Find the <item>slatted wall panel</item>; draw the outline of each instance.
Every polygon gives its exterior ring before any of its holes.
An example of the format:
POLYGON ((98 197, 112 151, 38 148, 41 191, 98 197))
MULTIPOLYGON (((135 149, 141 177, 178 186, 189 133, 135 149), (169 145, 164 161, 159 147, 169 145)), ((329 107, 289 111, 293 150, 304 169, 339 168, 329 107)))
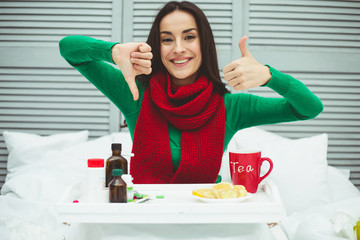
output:
POLYGON ((101 136, 108 133, 109 115, 109 103, 95 87, 90 84, 73 69, 65 68, 48 68, 44 69, 38 68, 0 68, 0 107, 1 111, 0 120, 2 128, 11 131, 35 132, 44 135, 67 131, 78 131, 91 128, 93 136, 101 136))
POLYGON ((22 46, 26 47, 33 46, 42 47, 57 46, 58 41, 64 36, 71 35, 84 35, 99 38, 110 41, 111 37, 112 7, 112 0, 107 0, 85 1, 84 0, 76 1, 0 1, 0 46, 22 46))
POLYGON ((251 0, 249 12, 250 16, 250 43, 254 46, 273 46, 282 47, 286 46, 297 47, 314 47, 314 48, 334 51, 348 49, 360 49, 359 35, 360 31, 360 1, 325 1, 319 0, 315 1, 303 0, 292 1, 278 0, 273 0, 269 1, 263 0, 251 0))
MULTIPOLYGON (((108 99, 74 69, 60 56, 58 48, 58 41, 65 36, 78 34, 90 36, 109 41, 113 40, 114 32, 113 28, 114 18, 113 2, 109 0, 83 1, 50 1, 0 1, 0 50, 1 54, 0 63, 0 134, 4 130, 25 132, 46 135, 63 132, 90 130, 90 137, 98 137, 109 133, 111 124, 119 117, 111 119, 113 108, 108 99)), ((0 188, 4 181, 6 172, 7 151, 2 134, 0 140, 0 188)))
MULTIPOLYGON (((360 188, 360 64, 360 1, 315 1, 249 0, 248 5, 249 15, 247 29, 249 37, 249 47, 258 58, 282 71, 290 74, 304 82, 315 94, 321 98, 324 105, 324 112, 315 119, 306 121, 265 126, 264 128, 291 138, 305 137, 326 132, 329 136, 328 162, 332 165, 351 169, 351 181, 360 188)), ((248 91, 255 94, 266 96, 275 96, 277 95, 266 88, 258 88, 248 91)))

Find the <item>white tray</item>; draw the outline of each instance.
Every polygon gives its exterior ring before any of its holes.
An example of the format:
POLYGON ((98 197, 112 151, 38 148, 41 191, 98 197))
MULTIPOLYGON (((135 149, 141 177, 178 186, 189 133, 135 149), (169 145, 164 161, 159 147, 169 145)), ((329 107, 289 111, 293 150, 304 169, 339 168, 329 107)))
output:
POLYGON ((195 198, 192 194, 192 190, 206 187, 210 184, 162 184, 134 185, 134 189, 139 192, 149 195, 152 200, 144 203, 84 203, 86 202, 72 203, 72 199, 67 202, 61 202, 56 205, 59 221, 71 223, 77 222, 88 223, 187 223, 268 223, 280 221, 285 215, 285 211, 282 205, 277 188, 272 182, 268 181, 259 186, 258 192, 248 199, 244 201, 235 203, 204 203, 195 198), (155 199, 156 195, 164 195, 164 199, 155 199))

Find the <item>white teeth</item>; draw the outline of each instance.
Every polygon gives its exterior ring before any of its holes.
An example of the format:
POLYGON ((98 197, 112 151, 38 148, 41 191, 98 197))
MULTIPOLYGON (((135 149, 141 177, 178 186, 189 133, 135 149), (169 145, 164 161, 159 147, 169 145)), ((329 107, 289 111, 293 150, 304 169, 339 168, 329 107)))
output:
POLYGON ((189 61, 189 59, 186 59, 182 60, 174 60, 174 63, 179 64, 184 63, 188 61, 189 61))

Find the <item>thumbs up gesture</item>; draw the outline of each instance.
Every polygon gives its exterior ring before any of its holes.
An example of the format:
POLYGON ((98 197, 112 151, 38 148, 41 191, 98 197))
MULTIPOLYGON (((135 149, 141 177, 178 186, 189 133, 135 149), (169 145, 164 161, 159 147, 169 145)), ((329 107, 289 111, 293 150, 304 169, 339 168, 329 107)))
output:
POLYGON ((142 74, 150 74, 152 70, 151 65, 151 60, 153 56, 151 52, 151 48, 148 44, 144 43, 130 42, 131 43, 117 44, 112 47, 111 55, 114 62, 120 69, 129 87, 135 101, 139 99, 139 92, 137 86, 135 82, 135 76, 142 74))
POLYGON ((247 36, 245 36, 240 39, 239 43, 239 47, 241 52, 241 58, 234 61, 227 65, 223 68, 224 78, 228 85, 236 90, 243 90, 260 86, 266 84, 271 78, 271 74, 269 68, 257 62, 248 49, 246 45, 247 36))

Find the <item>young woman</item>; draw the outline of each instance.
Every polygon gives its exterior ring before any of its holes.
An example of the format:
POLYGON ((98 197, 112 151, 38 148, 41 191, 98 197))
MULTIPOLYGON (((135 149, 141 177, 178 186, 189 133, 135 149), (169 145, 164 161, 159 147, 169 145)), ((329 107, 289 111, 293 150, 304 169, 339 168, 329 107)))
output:
POLYGON ((133 141, 133 157, 130 164, 130 172, 134 178, 134 183, 213 183, 221 180, 219 173, 223 153, 234 134, 241 129, 258 125, 308 119, 316 117, 323 109, 322 103, 304 84, 290 76, 282 73, 271 67, 259 64, 252 56, 245 44, 246 36, 238 42, 243 57, 224 67, 224 78, 228 85, 237 90, 261 86, 269 87, 281 95, 281 98, 266 98, 244 93, 230 94, 220 78, 214 39, 210 26, 204 13, 194 4, 187 2, 169 2, 159 12, 155 19, 146 43, 113 43, 82 36, 69 36, 60 41, 60 52, 65 59, 110 99, 125 116, 133 141), (106 63, 115 63, 120 70, 106 63))

